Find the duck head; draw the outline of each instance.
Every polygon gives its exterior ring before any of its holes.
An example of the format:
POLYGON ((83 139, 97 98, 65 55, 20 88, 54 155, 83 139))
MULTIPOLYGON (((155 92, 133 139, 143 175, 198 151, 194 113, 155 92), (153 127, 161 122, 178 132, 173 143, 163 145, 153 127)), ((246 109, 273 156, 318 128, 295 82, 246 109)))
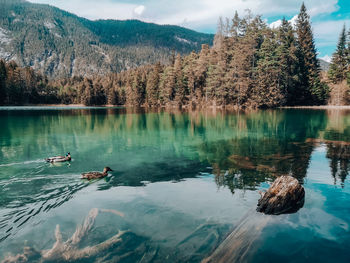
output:
POLYGON ((107 173, 109 171, 114 171, 109 167, 105 167, 103 171, 103 173, 107 173))

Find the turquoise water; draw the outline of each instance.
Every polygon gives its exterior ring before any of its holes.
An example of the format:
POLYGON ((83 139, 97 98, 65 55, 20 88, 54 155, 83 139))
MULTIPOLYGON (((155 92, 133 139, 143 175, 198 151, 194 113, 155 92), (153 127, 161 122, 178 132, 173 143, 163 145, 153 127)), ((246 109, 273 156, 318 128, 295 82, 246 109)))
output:
MULTIPOLYGON (((43 251, 51 249, 56 241, 55 230, 58 224, 63 242, 71 237, 91 211, 99 211, 90 226, 70 253, 77 253, 87 247, 98 248, 93 253, 70 261, 92 262, 199 262, 211 254, 244 217, 258 218, 254 210, 260 195, 258 191, 266 188, 279 175, 289 174, 295 177, 304 185, 306 193, 305 206, 295 214, 276 216, 267 216, 269 220, 251 246, 244 260, 250 262, 349 262, 350 256, 350 186, 348 176, 350 165, 350 112, 345 110, 279 110, 247 112, 230 112, 214 111, 192 112, 146 111, 118 108, 59 109, 41 108, 0 108, 0 261, 12 255, 23 254, 24 247, 30 247, 34 252, 26 260, 32 262, 43 260, 43 251), (89 182, 79 179, 82 172, 101 171, 107 165, 114 170, 107 178, 89 182), (51 165, 43 161, 45 157, 66 153, 71 151, 72 161, 68 164, 51 165), (124 231, 117 243, 108 241, 120 231, 124 231)), ((52 257, 53 261, 62 262, 62 258, 52 257)))

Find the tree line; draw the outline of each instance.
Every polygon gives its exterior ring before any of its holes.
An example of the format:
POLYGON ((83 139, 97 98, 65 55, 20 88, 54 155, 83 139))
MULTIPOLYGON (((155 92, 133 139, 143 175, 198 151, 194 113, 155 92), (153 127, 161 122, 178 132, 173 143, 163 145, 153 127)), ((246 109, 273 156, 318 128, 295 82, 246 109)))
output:
POLYGON ((23 68, 19 66, 13 61, 7 63, 3 60, 0 60, 0 105, 13 105, 36 104, 40 104, 59 103, 59 99, 57 96, 57 89, 49 85, 49 81, 46 76, 36 73, 32 68, 28 67, 23 68))
MULTIPOLYGON (((36 94, 41 94, 45 99, 39 96, 41 103, 52 101, 68 104, 73 103, 89 105, 101 105, 106 104, 136 106, 161 107, 203 107, 214 106, 231 107, 268 108, 287 105, 314 105, 325 104, 328 98, 329 89, 327 85, 321 81, 319 63, 309 16, 303 3, 294 28, 285 18, 278 28, 270 28, 260 16, 253 16, 249 11, 244 17, 240 17, 237 11, 232 19, 220 19, 213 46, 203 45, 199 53, 193 52, 186 56, 173 53, 168 65, 158 63, 103 76, 87 77, 76 77, 48 82, 44 77, 36 74, 33 83, 37 83, 37 87, 32 88, 22 87, 16 78, 25 76, 21 73, 16 77, 11 77, 12 71, 11 66, 5 64, 5 76, 1 72, 1 92, 7 94, 5 104, 20 104, 24 102, 34 102, 36 94), (6 93, 13 93, 12 88, 24 98, 13 97, 6 93), (30 96, 26 96, 20 90, 33 92, 30 96)), ((30 69, 20 69, 25 71, 30 69)))

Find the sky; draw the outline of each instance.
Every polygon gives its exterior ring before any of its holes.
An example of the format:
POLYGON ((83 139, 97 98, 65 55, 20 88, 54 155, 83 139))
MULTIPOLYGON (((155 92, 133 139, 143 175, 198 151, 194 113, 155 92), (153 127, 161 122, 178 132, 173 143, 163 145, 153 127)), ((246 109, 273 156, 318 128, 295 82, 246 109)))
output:
MULTIPOLYGON (((298 13, 303 0, 128 0, 28 0, 34 3, 43 3, 52 5, 86 18, 94 20, 97 19, 116 19, 120 20, 131 19, 137 19, 148 22, 152 22, 160 24, 169 24, 183 26, 200 32, 211 33, 215 33, 219 16, 232 18, 236 9, 240 15, 244 15, 246 9, 250 9, 255 14, 262 15, 266 22, 272 26, 278 25, 280 19, 284 17, 289 20, 293 20, 298 13)), ((350 0, 304 0, 306 6, 311 17, 316 42, 316 46, 320 57, 329 60, 336 47, 337 42, 344 23, 350 29, 350 0)))

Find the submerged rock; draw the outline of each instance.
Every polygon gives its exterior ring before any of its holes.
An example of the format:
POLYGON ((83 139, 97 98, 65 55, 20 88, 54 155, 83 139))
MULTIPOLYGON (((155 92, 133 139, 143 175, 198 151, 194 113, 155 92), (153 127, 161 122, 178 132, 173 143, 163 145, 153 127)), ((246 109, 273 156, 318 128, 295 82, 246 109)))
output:
POLYGON ((297 212, 304 204, 305 195, 305 191, 302 185, 298 181, 298 180, 290 176, 281 176, 276 179, 266 193, 263 193, 261 198, 259 199, 257 207, 257 211, 267 214, 280 215, 278 214, 292 213, 297 212))

